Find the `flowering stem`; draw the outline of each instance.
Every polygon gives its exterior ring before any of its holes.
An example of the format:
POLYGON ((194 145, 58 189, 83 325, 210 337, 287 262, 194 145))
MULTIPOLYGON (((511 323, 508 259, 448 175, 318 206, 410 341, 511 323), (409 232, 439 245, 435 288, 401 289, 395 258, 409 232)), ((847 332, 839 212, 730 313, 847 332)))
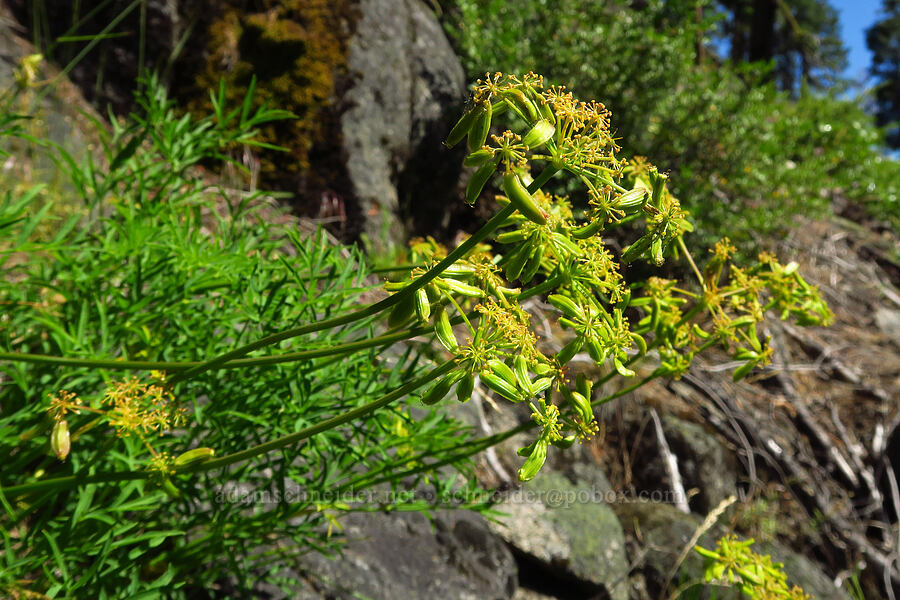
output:
POLYGON ((279 342, 306 334, 336 327, 357 321, 377 314, 411 297, 418 289, 422 288, 488 236, 511 216, 515 209, 513 205, 507 205, 498 212, 480 229, 451 252, 435 266, 412 282, 404 289, 389 297, 359 310, 337 317, 316 322, 270 335, 215 357, 176 375, 170 380, 172 384, 192 378, 206 371, 217 368, 222 364, 241 357, 253 351, 279 342))
MULTIPOLYGON (((296 444, 317 434, 344 424, 366 415, 412 392, 457 367, 456 361, 451 359, 420 377, 371 402, 301 430, 249 448, 211 460, 177 470, 177 473, 191 473, 211 470, 229 465, 296 444)), ((151 471, 141 470, 139 471, 122 471, 92 475, 79 474, 1 488, 0 492, 8 497, 16 497, 31 493, 53 489, 65 489, 88 484, 146 479, 153 475, 151 471)))
POLYGON ((702 290, 706 292, 706 287, 704 279, 699 270, 685 244, 683 240, 683 235, 678 235, 677 240, 680 248, 686 257, 691 267, 697 278, 702 290))
MULTIPOLYGON (((219 369, 229 369, 264 366, 288 362, 301 361, 347 353, 388 344, 426 334, 434 330, 430 327, 420 327, 415 329, 405 330, 376 337, 328 347, 281 354, 272 356, 244 358, 231 360, 215 367, 219 369)), ((204 364, 199 361, 169 362, 145 361, 134 361, 114 359, 100 359, 75 358, 23 353, 0 352, 0 360, 81 367, 86 367, 123 370, 180 372, 204 364)))
POLYGON ((272 451, 288 447, 322 432, 339 426, 366 415, 412 392, 430 382, 446 374, 458 366, 455 360, 451 359, 443 363, 431 371, 416 379, 371 402, 301 430, 237 452, 204 462, 192 468, 177 471, 183 473, 206 471, 240 462, 272 451))

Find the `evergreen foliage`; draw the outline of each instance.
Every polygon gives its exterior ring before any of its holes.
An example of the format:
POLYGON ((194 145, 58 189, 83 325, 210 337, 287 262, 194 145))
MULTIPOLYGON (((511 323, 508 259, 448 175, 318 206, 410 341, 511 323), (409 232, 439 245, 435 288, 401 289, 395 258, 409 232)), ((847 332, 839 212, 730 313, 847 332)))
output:
POLYGON ((871 74, 876 80, 874 92, 877 120, 879 124, 888 128, 887 141, 892 148, 900 148, 900 3, 895 0, 884 0, 881 19, 868 30, 866 36, 867 45, 872 54, 871 74))

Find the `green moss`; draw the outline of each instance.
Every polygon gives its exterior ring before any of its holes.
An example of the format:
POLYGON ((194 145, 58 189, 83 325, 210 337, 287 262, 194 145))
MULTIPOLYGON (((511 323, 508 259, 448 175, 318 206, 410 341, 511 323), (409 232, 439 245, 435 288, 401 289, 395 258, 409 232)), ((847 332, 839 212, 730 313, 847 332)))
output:
MULTIPOLYGON (((221 16, 214 20, 207 32, 206 59, 195 81, 197 90, 217 89, 221 78, 226 81, 229 100, 238 102, 243 97, 252 76, 257 76, 256 106, 264 103, 293 112, 299 118, 290 122, 279 122, 263 129, 261 140, 287 148, 288 152, 265 151, 261 155, 261 174, 264 184, 271 187, 296 190, 299 181, 315 187, 335 178, 334 167, 313 155, 328 155, 327 150, 339 147, 340 137, 334 104, 335 89, 346 75, 347 44, 356 21, 355 4, 349 0, 268 0, 258 4, 261 12, 247 13, 237 0, 224 1, 221 16)), ((188 104, 193 112, 209 111, 209 98, 199 97, 188 104)))

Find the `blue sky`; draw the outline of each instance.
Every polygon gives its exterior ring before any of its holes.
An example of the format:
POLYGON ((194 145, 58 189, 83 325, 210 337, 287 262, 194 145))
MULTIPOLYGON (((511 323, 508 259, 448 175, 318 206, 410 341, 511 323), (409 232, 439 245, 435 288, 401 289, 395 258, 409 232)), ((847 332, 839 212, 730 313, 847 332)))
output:
POLYGON ((830 0, 830 3, 840 12, 840 20, 843 41, 848 50, 848 59, 849 65, 845 75, 857 80, 866 77, 871 58, 870 53, 865 43, 865 31, 876 21, 881 4, 881 0, 830 0))

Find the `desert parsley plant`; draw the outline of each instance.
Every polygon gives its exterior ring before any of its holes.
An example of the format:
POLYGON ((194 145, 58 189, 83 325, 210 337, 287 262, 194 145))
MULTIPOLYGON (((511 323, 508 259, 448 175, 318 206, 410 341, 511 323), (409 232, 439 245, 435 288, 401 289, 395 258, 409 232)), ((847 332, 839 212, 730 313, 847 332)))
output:
POLYGON ((224 158, 233 147, 253 142, 256 126, 286 113, 225 106, 215 93, 216 112, 200 120, 178 116, 158 85, 150 81, 139 99, 142 110, 109 132, 98 127, 102 154, 79 161, 44 140, 43 144, 70 181, 62 190, 5 179, 0 197, 0 257, 5 269, 0 285, 0 543, 0 597, 180 597, 227 578, 230 586, 246 595, 258 579, 274 580, 279 558, 300 552, 335 550, 340 516, 350 511, 427 508, 448 489, 473 482, 470 460, 460 455, 439 472, 426 463, 441 450, 466 442, 464 426, 398 392, 394 403, 364 419, 345 419, 346 427, 334 427, 334 420, 423 377, 427 365, 413 346, 394 346, 410 334, 386 336, 377 317, 357 320, 342 329, 315 331, 287 344, 173 384, 177 377, 210 357, 270 334, 352 311, 377 284, 359 251, 330 243, 322 233, 302 234, 261 196, 207 181, 196 165, 224 158), (295 442, 260 452, 258 447, 273 438, 313 428, 321 432, 303 445, 295 442), (228 467, 188 475, 202 460, 229 456, 228 467), (56 210, 53 201, 75 204, 77 210, 56 210), (256 447, 236 462, 234 455, 256 447))
POLYGON ((787 578, 781 563, 773 563, 770 556, 758 554, 752 550, 753 540, 740 541, 734 536, 726 536, 718 541, 715 551, 698 546, 694 550, 704 558, 704 577, 707 582, 713 585, 738 589, 747 597, 754 600, 810 600, 810 596, 797 586, 788 587, 787 578))
MULTIPOLYGON (((692 230, 688 215, 667 187, 667 177, 644 161, 622 161, 603 104, 579 101, 563 87, 545 87, 539 75, 509 76, 496 73, 477 83, 470 108, 450 133, 447 144, 467 143, 466 163, 476 168, 466 188, 466 202, 476 203, 492 178, 500 181, 499 211, 452 251, 429 239, 413 240, 410 264, 384 286, 389 296, 359 307, 367 273, 358 254, 265 222, 245 202, 213 203, 210 189, 189 167, 233 144, 252 143, 255 125, 285 115, 243 106, 226 113, 219 92, 215 114, 199 122, 176 117, 156 85, 142 99, 145 113, 106 138, 106 169, 61 158, 93 219, 82 229, 65 222, 51 240, 31 241, 24 211, 7 219, 18 240, 1 251, 12 268, 4 282, 3 387, 0 443, 9 455, 0 483, 8 590, 33 586, 48 595, 86 593, 113 595, 173 585, 206 585, 227 570, 248 581, 282 537, 294 539, 298 551, 324 547, 341 513, 373 506, 348 503, 339 493, 386 486, 393 491, 429 486, 443 499, 473 480, 469 456, 521 430, 535 430, 531 443, 521 448, 520 480, 534 478, 550 453, 591 437, 598 430, 593 408, 657 378, 682 375, 698 352, 720 344, 741 362, 736 379, 768 361, 770 352, 757 327, 769 310, 807 325, 828 322, 831 313, 793 265, 782 265, 770 254, 743 269, 729 264, 734 248, 724 239, 701 261, 694 261, 682 237, 692 230), (527 403, 534 418, 525 426, 476 441, 463 435, 460 426, 430 409, 449 395, 465 403, 481 385, 511 403, 527 403), (541 344, 521 301, 539 296, 548 300, 569 337, 558 351, 541 344), (686 261, 694 282, 654 278, 628 283, 622 265, 641 260, 659 266, 669 259, 686 261), (553 177, 566 177, 590 196, 589 208, 576 212, 567 200, 540 191, 553 177), (443 347, 443 359, 428 367, 406 340, 428 335, 443 347), (220 501, 222 492, 273 490, 279 501, 247 505, 220 501), (595 380, 569 377, 569 362, 585 352, 604 373, 595 380), (625 223, 638 224, 640 233, 619 253, 603 237, 625 223), (656 366, 639 378, 632 366, 646 357, 656 366), (504 112, 513 129, 494 132, 495 117, 504 112), (410 397, 422 415, 411 417, 410 397), (613 378, 626 382, 611 392, 613 378)), ((410 497, 402 507, 425 510, 429 505, 410 497)), ((9 195, 4 210, 20 210, 9 195)))

